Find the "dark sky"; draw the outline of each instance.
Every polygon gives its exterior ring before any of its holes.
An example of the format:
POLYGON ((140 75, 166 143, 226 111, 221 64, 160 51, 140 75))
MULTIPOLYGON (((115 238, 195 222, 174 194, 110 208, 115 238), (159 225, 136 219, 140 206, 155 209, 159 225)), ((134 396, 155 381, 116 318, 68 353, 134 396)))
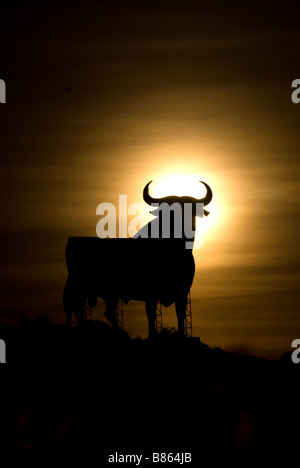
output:
MULTIPOLYGON (((300 106, 291 102, 291 82, 300 76, 299 49, 300 45, 299 6, 298 1, 204 2, 85 2, 17 3, 1 8, 1 43, 0 78, 6 81, 7 104, 0 104, 0 139, 1 245, 0 322, 17 323, 24 316, 33 317, 46 312, 56 323, 65 321, 61 300, 66 273, 64 250, 69 235, 96 235, 96 206, 103 201, 117 204, 119 194, 127 194, 129 203, 141 202, 143 185, 153 179, 153 195, 158 194, 167 176, 185 174, 207 181, 214 191, 210 226, 206 229, 203 247, 195 252, 197 271, 192 289, 194 334, 210 345, 229 349, 242 347, 262 355, 279 357, 300 334, 300 296, 299 201, 300 145, 299 138, 300 106)), ((125 326, 132 335, 144 335, 147 327, 143 304, 131 303, 125 310, 125 326)), ((165 315, 169 325, 177 324, 171 310, 165 315)), ((103 303, 98 312, 103 319, 103 303)))

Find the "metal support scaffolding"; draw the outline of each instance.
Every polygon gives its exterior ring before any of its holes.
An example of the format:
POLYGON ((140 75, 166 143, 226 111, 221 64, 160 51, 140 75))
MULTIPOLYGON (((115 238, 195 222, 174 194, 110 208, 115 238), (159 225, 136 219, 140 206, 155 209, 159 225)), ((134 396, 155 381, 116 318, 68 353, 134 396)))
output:
MULTIPOLYGON (((191 300, 191 296, 189 292, 187 299, 186 312, 186 316, 184 322, 184 333, 186 337, 192 337, 192 317, 191 300)), ((161 331, 163 327, 163 307, 161 303, 157 302, 156 308, 156 312, 155 329, 157 333, 161 331)))
POLYGON ((92 312, 93 308, 92 307, 89 303, 89 301, 87 298, 84 310, 84 319, 87 320, 92 320, 92 312))
POLYGON ((123 309, 123 301, 121 300, 119 300, 116 310, 116 316, 119 327, 123 330, 124 328, 123 309))
POLYGON ((191 296, 189 292, 187 299, 186 313, 186 317, 184 323, 184 328, 185 336, 188 337, 192 337, 192 317, 191 300, 191 296))
MULTIPOLYGON (((187 298, 186 315, 184 323, 184 334, 188 337, 192 337, 192 317, 191 298, 190 293, 187 298)), ((158 334, 163 328, 163 307, 161 303, 157 301, 156 308, 156 312, 155 329, 158 334)), ((122 300, 119 300, 116 310, 116 316, 118 324, 121 329, 124 329, 124 320, 123 311, 124 305, 122 300)), ((93 308, 89 303, 87 299, 84 310, 84 320, 92 320, 92 316, 93 308)))
POLYGON ((162 304, 159 302, 157 302, 156 307, 156 312, 155 327, 156 333, 160 333, 158 332, 162 331, 163 326, 162 309, 162 304))

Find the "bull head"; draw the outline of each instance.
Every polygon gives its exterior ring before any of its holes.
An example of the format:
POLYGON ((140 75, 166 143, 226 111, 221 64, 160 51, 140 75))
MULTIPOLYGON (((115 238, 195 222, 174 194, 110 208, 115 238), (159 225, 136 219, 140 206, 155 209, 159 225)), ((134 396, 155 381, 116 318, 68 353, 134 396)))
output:
MULTIPOLYGON (((153 204, 157 204, 166 203, 170 205, 174 203, 178 203, 183 206, 186 203, 190 203, 194 208, 196 205, 196 203, 203 203, 204 206, 208 205, 211 201, 213 196, 212 190, 207 183, 200 181, 200 183, 204 184, 207 190, 206 196, 200 199, 197 199, 193 197, 185 196, 177 196, 173 195, 161 198, 154 198, 150 196, 149 191, 149 186, 152 181, 151 181, 144 187, 143 194, 143 198, 146 203, 150 205, 153 204)), ((203 215, 208 216, 209 212, 205 210, 203 215)), ((194 210, 193 208, 193 212, 195 212, 194 210)))

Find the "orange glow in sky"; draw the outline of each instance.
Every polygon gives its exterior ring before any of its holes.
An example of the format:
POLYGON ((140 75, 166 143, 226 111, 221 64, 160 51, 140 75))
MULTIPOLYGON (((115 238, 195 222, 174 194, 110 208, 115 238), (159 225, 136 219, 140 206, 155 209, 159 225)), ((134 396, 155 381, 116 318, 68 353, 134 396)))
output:
MULTIPOLYGON (((124 1, 117 10, 110 2, 79 3, 70 8, 55 2, 40 9, 26 7, 18 13, 11 7, 11 18, 4 25, 5 46, 1 57, 2 77, 7 85, 7 104, 1 104, 1 150, 0 195, 3 205, 1 216, 1 318, 8 323, 18 322, 21 317, 47 313, 56 321, 64 322, 62 292, 66 278, 65 249, 68 236, 96 236, 96 207, 104 201, 118 206, 119 195, 127 195, 128 204, 143 203, 143 188, 151 179, 150 194, 157 197, 171 195, 205 196, 205 188, 198 181, 207 182, 213 191, 213 200, 206 208, 210 216, 196 220, 196 235, 203 234, 203 247, 194 251, 196 273, 192 288, 194 333, 209 344, 224 347, 242 342, 267 355, 277 355, 287 348, 300 330, 300 290, 299 198, 300 162, 299 117, 300 105, 291 101, 291 82, 298 77, 299 2, 274 3, 272 9, 261 1, 240 8, 220 2, 216 12, 207 1, 193 7, 162 7, 158 1, 148 10, 142 1, 140 7, 129 9, 124 1)), ((139 327, 142 304, 132 313, 128 310, 128 332, 143 334, 144 326, 139 327)), ((144 203, 146 213, 151 208, 144 203)))

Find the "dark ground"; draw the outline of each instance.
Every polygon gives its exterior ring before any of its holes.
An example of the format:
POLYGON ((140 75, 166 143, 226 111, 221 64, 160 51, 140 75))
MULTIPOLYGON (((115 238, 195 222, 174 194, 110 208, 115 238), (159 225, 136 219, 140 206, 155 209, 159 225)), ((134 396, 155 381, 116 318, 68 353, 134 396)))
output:
POLYGON ((126 332, 111 329, 105 323, 88 321, 81 327, 68 327, 51 324, 46 317, 40 317, 35 323, 25 319, 18 327, 0 327, 0 337, 6 341, 7 363, 0 366, 1 380, 1 398, 2 444, 7 447, 97 447, 99 458, 115 450, 125 453, 143 453, 147 451, 193 452, 194 458, 200 456, 202 448, 241 447, 298 447, 300 438, 298 393, 300 380, 300 366, 292 363, 290 353, 275 361, 225 352, 219 348, 211 349, 197 338, 179 339, 176 333, 166 329, 153 341, 129 338, 126 332))

